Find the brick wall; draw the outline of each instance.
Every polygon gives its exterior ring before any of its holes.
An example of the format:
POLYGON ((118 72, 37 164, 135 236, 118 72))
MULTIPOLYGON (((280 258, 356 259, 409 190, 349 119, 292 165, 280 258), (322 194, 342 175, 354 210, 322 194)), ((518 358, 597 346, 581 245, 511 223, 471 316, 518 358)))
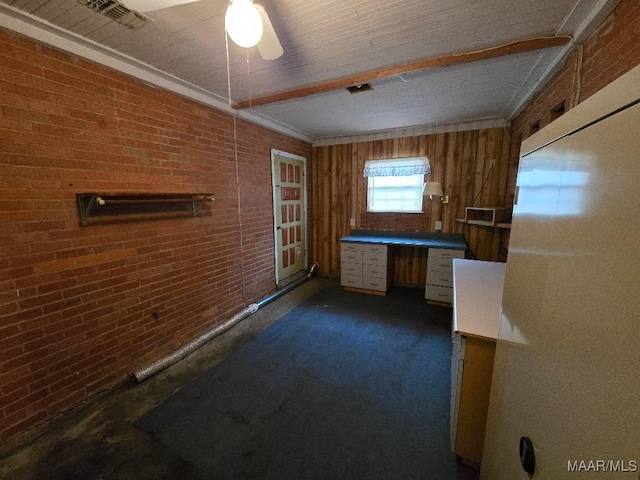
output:
POLYGON ((577 51, 570 55, 565 63, 535 96, 532 100, 514 120, 512 124, 513 138, 509 174, 509 194, 512 199, 515 187, 521 141, 530 134, 531 126, 539 122, 539 128, 543 127, 553 120, 552 110, 564 101, 566 110, 570 109, 640 63, 640 3, 636 0, 623 0, 612 13, 582 46, 582 59, 577 51))
POLYGON ((126 380, 129 373, 181 345, 198 334, 274 290, 274 258, 270 150, 274 148, 310 158, 310 145, 238 119, 236 127, 239 140, 237 170, 234 149, 234 117, 173 94, 147 86, 135 79, 9 33, 0 33, 0 442, 94 394, 126 380), (178 213, 171 218, 101 221, 87 227, 80 226, 75 194, 79 192, 212 192, 216 198, 195 217, 178 213))

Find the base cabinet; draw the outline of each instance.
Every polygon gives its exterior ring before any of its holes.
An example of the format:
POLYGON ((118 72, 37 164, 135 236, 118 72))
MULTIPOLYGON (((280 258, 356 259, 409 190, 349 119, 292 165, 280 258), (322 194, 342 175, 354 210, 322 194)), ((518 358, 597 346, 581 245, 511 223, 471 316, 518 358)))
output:
POLYGON ((389 288, 391 277, 389 270, 391 265, 389 258, 389 251, 386 245, 367 244, 343 242, 341 244, 341 285, 345 287, 364 290, 379 294, 385 294, 389 288))
POLYGON ((429 248, 427 258, 427 271, 425 291, 425 298, 429 301, 444 303, 453 303, 453 275, 452 262, 454 258, 464 258, 465 254, 464 250, 460 250, 437 248, 429 248))
POLYGON ((479 468, 482 460, 485 433, 495 351, 496 342, 466 335, 454 334, 453 340, 451 371, 451 450, 466 463, 479 468))

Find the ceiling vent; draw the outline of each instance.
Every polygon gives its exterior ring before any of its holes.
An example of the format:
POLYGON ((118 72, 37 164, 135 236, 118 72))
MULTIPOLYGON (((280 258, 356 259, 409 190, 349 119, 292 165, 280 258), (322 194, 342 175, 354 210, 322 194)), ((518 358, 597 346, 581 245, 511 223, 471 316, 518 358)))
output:
POLYGON ((353 94, 353 93, 357 93, 362 92, 373 90, 373 87, 368 83, 363 83, 365 84, 360 84, 348 87, 347 88, 348 91, 353 94))
POLYGON ((79 3, 84 5, 91 9, 108 17, 114 21, 133 30, 138 30, 153 20, 146 16, 130 9, 120 2, 116 0, 78 0, 79 3))

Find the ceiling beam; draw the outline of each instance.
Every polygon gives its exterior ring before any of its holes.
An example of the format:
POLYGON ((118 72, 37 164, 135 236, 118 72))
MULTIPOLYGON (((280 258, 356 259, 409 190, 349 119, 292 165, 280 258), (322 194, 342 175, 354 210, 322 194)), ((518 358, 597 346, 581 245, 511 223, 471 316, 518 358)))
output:
POLYGON ((480 50, 450 54, 431 58, 403 65, 363 73, 345 77, 335 80, 242 101, 236 103, 232 106, 238 110, 316 94, 364 84, 383 78, 394 76, 416 70, 437 67, 444 67, 496 58, 504 56, 566 45, 573 39, 569 36, 548 36, 516 41, 511 43, 485 48, 480 50))

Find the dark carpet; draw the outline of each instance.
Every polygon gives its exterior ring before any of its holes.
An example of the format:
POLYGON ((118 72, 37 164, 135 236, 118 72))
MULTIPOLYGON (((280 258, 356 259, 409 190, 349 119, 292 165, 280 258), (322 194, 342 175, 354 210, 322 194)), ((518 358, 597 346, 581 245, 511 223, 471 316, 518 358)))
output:
POLYGON ((449 448, 450 336, 451 309, 426 305, 421 290, 393 289, 386 298, 347 292, 337 288, 328 288, 314 295, 165 402, 138 420, 136 426, 149 433, 214 479, 346 479, 449 479, 472 478, 473 473, 457 463, 449 448))

